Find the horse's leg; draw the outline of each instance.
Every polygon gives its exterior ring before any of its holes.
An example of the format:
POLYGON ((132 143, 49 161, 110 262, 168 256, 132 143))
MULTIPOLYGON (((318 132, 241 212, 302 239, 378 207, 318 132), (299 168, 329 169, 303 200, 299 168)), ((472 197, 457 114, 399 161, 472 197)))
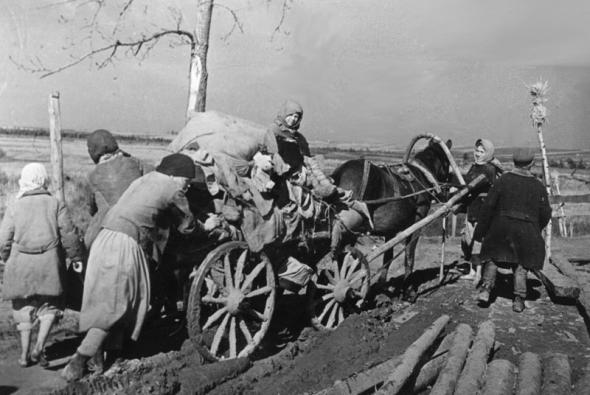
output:
POLYGON ((417 300, 417 285, 411 278, 413 273, 415 258, 415 252, 420 232, 418 231, 409 236, 405 241, 405 248, 404 267, 405 271, 402 285, 403 289, 403 300, 413 303, 417 300))

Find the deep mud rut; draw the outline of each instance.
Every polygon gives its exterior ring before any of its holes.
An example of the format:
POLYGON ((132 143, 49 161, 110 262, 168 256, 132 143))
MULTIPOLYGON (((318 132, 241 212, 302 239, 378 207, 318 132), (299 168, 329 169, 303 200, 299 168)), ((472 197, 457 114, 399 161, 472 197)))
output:
MULTIPOLYGON (((73 385, 66 385, 58 376, 59 369, 80 341, 72 332, 74 313, 59 326, 48 349, 53 368, 48 370, 32 367, 23 370, 15 364, 18 354, 18 340, 5 317, 9 311, 6 301, 1 304, 0 339, 0 393, 37 393, 41 392, 68 393, 144 393, 281 394, 312 393, 332 385, 337 380, 345 378, 402 353, 439 315, 448 314, 452 319, 445 331, 450 332, 459 323, 468 323, 475 331, 481 322, 490 319, 496 324, 496 339, 500 346, 493 358, 503 358, 516 362, 521 352, 530 351, 542 354, 549 351, 566 353, 570 358, 573 380, 580 376, 582 369, 590 360, 590 339, 584 322, 575 305, 556 304, 550 300, 540 282, 531 277, 528 283, 530 297, 525 311, 520 314, 512 312, 508 283, 501 287, 495 300, 488 308, 479 307, 473 299, 474 291, 471 282, 451 280, 443 287, 436 287, 436 265, 439 244, 424 241, 418 257, 422 294, 415 305, 407 305, 378 295, 379 306, 349 318, 334 332, 318 332, 304 326, 297 297, 285 298, 279 302, 276 324, 261 349, 251 361, 244 359, 205 365, 181 331, 169 336, 178 323, 172 319, 159 321, 146 328, 140 342, 132 348, 124 361, 111 367, 104 377, 91 376, 73 385), (230 372, 234 378, 227 379, 230 372)), ((448 252, 447 261, 458 259, 458 251, 452 246, 448 252)))

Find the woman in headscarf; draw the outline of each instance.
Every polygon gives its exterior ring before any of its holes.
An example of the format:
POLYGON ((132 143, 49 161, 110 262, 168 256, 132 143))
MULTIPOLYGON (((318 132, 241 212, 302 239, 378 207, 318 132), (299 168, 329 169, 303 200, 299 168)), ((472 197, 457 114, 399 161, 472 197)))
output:
POLYGON ((88 181, 91 192, 89 199, 90 214, 92 217, 86 231, 84 240, 88 250, 101 228, 101 224, 107 211, 115 204, 131 182, 145 174, 144 167, 140 161, 120 149, 114 136, 108 130, 100 129, 91 133, 87 138, 87 147, 89 155, 97 166, 88 174, 88 181))
POLYGON ((52 326, 63 314, 64 300, 64 289, 63 280, 66 268, 65 257, 76 263, 81 260, 84 252, 83 247, 67 214, 65 206, 47 191, 47 175, 45 167, 39 163, 29 163, 22 169, 16 201, 7 209, 0 228, 0 254, 5 263, 3 293, 4 298, 12 301, 13 316, 20 334, 21 346, 21 353, 18 363, 24 367, 37 362, 45 368, 48 364, 44 352, 44 346, 52 326), (36 320, 40 321, 36 343, 29 354, 31 331, 36 320))
POLYGON ((275 136, 277 142, 279 153, 284 161, 290 166, 293 172, 299 171, 304 164, 304 157, 311 157, 309 145, 304 135, 299 130, 303 115, 303 110, 300 104, 292 100, 286 100, 282 105, 278 112, 271 129, 275 136))
POLYGON ((150 296, 150 279, 148 263, 149 258, 157 260, 167 242, 167 231, 174 225, 181 234, 189 234, 197 228, 207 231, 219 225, 218 217, 212 217, 203 224, 194 220, 185 194, 190 182, 195 176, 195 165, 191 158, 182 154, 172 154, 163 158, 157 169, 133 181, 104 219, 102 227, 91 248, 87 266, 80 320, 80 331, 87 333, 71 360, 61 374, 67 380, 79 379, 84 375, 87 361, 89 369, 99 372, 103 369, 103 345, 110 350, 121 350, 125 333, 133 340, 138 339, 149 308, 150 296))
POLYGON ((503 171, 499 162, 494 156, 494 145, 490 140, 484 139, 479 139, 475 141, 473 154, 474 161, 465 176, 465 182, 469 183, 481 174, 485 175, 487 181, 480 184, 470 195, 470 199, 467 208, 465 225, 462 234, 461 247, 465 258, 470 264, 470 272, 462 279, 473 280, 476 286, 481 278, 481 261, 479 255, 480 243, 473 241, 473 234, 481 208, 489 190, 503 171))

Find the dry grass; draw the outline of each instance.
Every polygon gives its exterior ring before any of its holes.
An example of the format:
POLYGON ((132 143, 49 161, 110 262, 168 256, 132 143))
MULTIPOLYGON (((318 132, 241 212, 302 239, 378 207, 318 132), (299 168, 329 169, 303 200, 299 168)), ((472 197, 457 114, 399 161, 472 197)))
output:
MULTIPOLYGON (((73 222, 81 234, 86 230, 90 219, 89 210, 89 201, 88 199, 90 191, 85 175, 77 173, 65 175, 64 183, 67 208, 73 222)), ((3 218, 7 206, 13 202, 18 191, 18 176, 14 175, 8 175, 4 172, 0 171, 0 217, 3 218)), ((52 191, 51 185, 48 190, 52 191)))

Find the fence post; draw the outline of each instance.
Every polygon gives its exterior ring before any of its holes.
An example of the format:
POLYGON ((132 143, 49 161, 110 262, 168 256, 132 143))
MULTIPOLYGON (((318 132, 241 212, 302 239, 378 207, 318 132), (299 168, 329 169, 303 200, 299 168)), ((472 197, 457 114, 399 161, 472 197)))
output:
POLYGON ((53 92, 49 98, 49 109, 50 151, 50 157, 52 169, 52 183, 54 187, 54 195, 60 202, 65 203, 65 199, 63 173, 63 163, 62 144, 61 129, 60 96, 59 92, 53 92))
MULTIPOLYGON (((567 229, 565 221, 565 214, 563 206, 563 202, 559 206, 559 218, 558 216, 559 232, 561 237, 567 237, 567 229)), ((559 181, 559 174, 556 170, 552 174, 553 182, 555 191, 558 196, 562 195, 560 192, 559 181)))

